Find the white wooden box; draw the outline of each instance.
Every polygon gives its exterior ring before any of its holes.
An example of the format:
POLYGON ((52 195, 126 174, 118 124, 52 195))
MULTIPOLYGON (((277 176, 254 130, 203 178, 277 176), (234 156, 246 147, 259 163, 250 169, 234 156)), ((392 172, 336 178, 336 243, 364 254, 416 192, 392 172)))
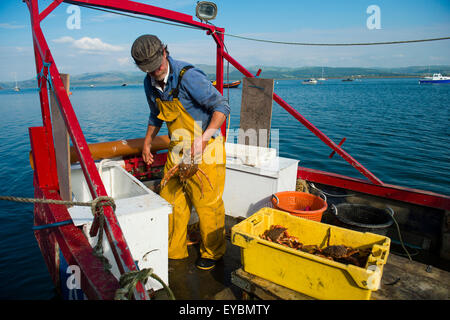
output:
POLYGON ((276 156, 276 150, 272 148, 267 148, 252 146, 245 146, 237 144, 226 143, 226 153, 227 157, 226 170, 225 186, 223 198, 226 214, 235 217, 242 217, 247 218, 260 209, 264 207, 273 207, 271 201, 272 194, 283 191, 295 191, 298 165, 298 160, 280 157, 276 156))
MULTIPOLYGON (((168 215, 172 213, 172 206, 157 194, 150 190, 141 182, 127 172, 119 165, 109 165, 103 165, 101 177, 108 195, 114 198, 116 209, 115 213, 133 258, 140 269, 147 268, 153 268, 154 272, 166 283, 168 283, 168 215)), ((72 219, 77 226, 82 226, 84 233, 93 247, 97 244, 97 237, 91 238, 89 232, 93 219, 90 207, 82 207, 76 206, 68 209, 72 219)), ((88 201, 92 200, 89 190, 85 181, 80 165, 73 165, 71 171, 71 182, 74 201, 88 201)), ((120 273, 105 234, 103 238, 104 255, 112 265, 112 274, 119 280, 120 273)), ((158 290, 162 288, 161 284, 152 278, 148 279, 146 289, 158 290)))

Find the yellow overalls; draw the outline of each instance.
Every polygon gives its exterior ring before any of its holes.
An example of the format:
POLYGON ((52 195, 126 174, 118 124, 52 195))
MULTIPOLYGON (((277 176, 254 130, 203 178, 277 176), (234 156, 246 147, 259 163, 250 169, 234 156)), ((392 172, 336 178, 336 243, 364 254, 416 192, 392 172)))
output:
MULTIPOLYGON (((219 136, 209 140, 201 161, 198 165, 208 176, 213 188, 209 184, 204 176, 198 171, 201 180, 195 175, 188 179, 184 187, 180 182, 178 175, 173 176, 160 192, 160 196, 173 205, 173 212, 169 217, 169 241, 168 258, 173 259, 182 259, 188 257, 187 242, 187 226, 190 219, 192 204, 195 208, 199 217, 199 227, 201 236, 200 253, 201 257, 216 260, 223 256, 226 249, 224 221, 226 216, 222 197, 225 180, 225 163, 226 157, 223 137, 219 136), (203 188, 203 197, 200 189, 203 188)), ((178 91, 183 74, 187 69, 183 69, 180 73, 177 87, 172 94, 174 101, 163 101, 157 97, 156 102, 160 111, 158 118, 166 122, 171 140, 169 145, 167 161, 164 170, 164 175, 170 169, 181 161, 182 151, 189 152, 194 138, 202 135, 202 130, 178 99, 178 91)))

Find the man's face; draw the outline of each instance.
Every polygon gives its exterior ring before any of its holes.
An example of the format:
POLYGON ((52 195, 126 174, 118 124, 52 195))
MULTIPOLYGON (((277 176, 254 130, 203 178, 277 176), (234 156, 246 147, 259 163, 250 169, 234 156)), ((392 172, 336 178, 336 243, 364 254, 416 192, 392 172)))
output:
POLYGON ((166 57, 166 53, 164 49, 163 56, 163 58, 160 67, 154 71, 149 73, 151 77, 155 79, 157 81, 163 81, 168 71, 168 61, 166 57))

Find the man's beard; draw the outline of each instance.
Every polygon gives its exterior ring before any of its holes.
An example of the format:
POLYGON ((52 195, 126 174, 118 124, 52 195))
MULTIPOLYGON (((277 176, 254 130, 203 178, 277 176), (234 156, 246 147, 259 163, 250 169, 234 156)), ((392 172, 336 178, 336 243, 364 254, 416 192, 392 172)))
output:
POLYGON ((165 74, 160 74, 162 75, 159 75, 155 77, 154 76, 154 80, 159 81, 163 81, 165 77, 165 74))

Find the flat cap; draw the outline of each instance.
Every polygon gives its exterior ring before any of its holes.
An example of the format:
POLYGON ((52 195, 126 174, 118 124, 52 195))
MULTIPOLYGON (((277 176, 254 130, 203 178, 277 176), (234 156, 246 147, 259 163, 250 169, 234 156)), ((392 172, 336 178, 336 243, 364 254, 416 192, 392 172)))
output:
POLYGON ((131 50, 131 54, 137 66, 144 72, 149 73, 154 71, 160 67, 162 62, 163 52, 164 47, 162 43, 159 38, 154 35, 142 35, 135 40, 132 46, 131 50))

